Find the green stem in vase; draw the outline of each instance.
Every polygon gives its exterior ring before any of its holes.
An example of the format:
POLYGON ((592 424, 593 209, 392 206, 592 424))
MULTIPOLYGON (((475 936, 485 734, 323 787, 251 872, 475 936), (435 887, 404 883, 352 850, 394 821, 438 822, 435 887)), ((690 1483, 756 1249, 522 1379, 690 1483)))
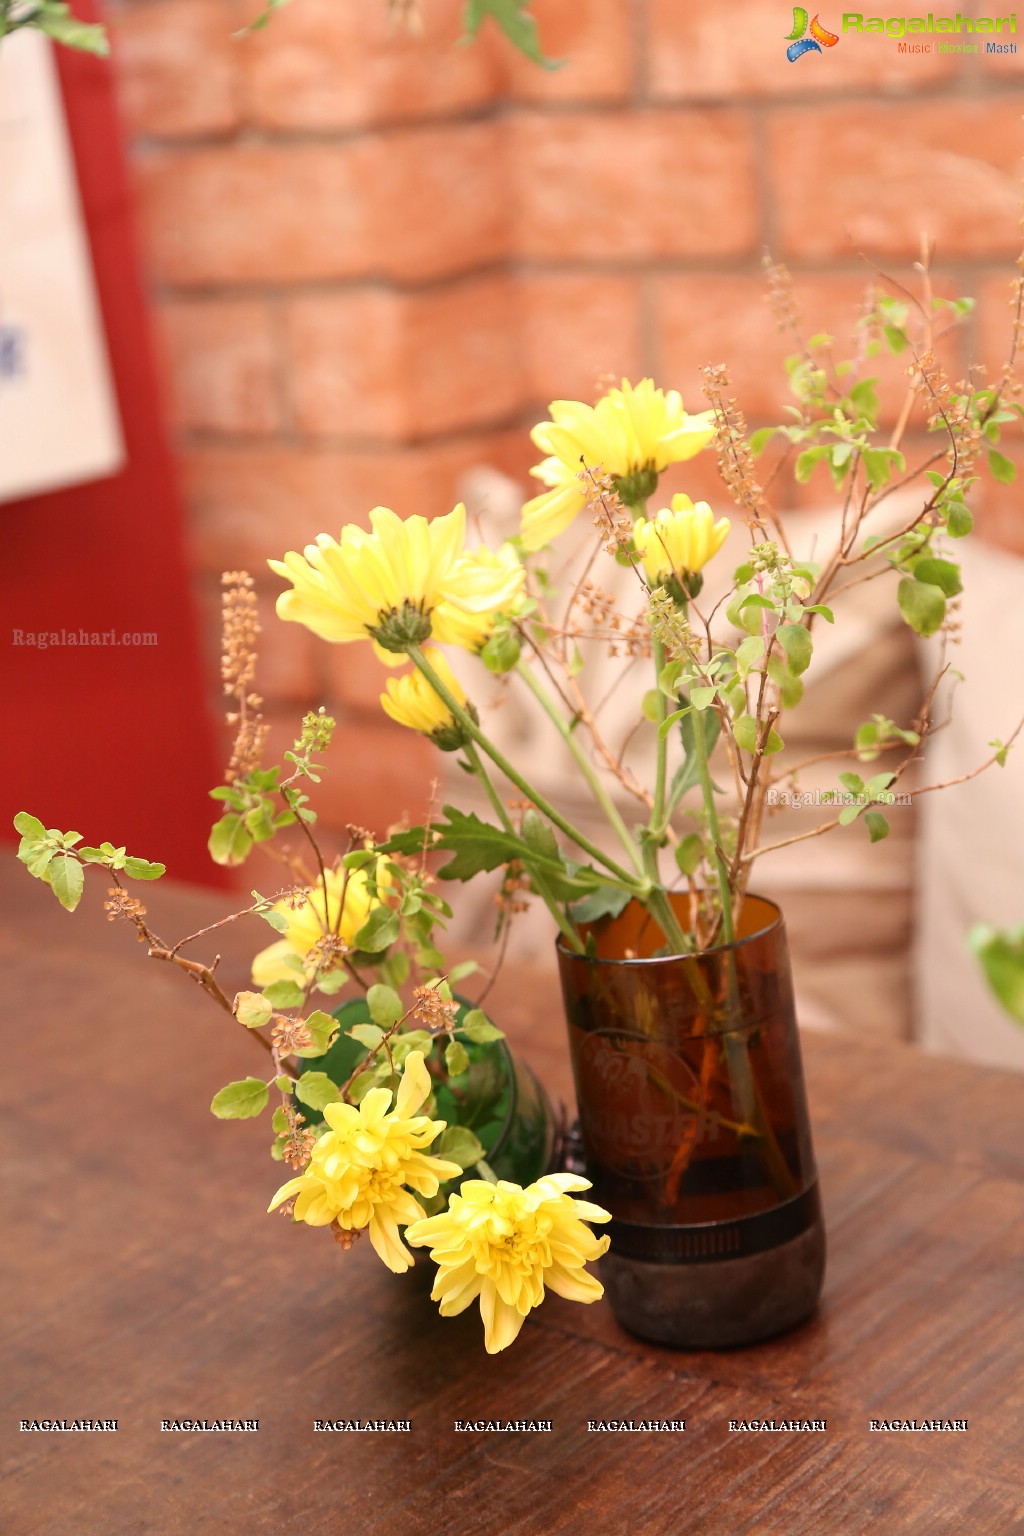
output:
POLYGON ((531 668, 520 661, 515 669, 554 725, 576 762, 606 817, 635 866, 638 874, 642 875, 644 871, 635 840, 630 833, 611 796, 570 726, 563 717, 556 703, 531 668))
MULTIPOLYGON (((473 743, 467 740, 463 747, 468 762, 474 774, 480 781, 505 830, 514 835, 515 829, 504 805, 473 743)), ((577 953, 583 953, 584 947, 577 932, 560 906, 542 880, 535 873, 530 877, 533 888, 544 902, 569 946, 577 953)))
POLYGON ((531 802, 545 816, 574 843, 613 875, 616 881, 642 897, 647 895, 647 883, 619 865, 565 818, 518 771, 482 731, 445 685, 418 646, 411 645, 408 650, 410 658, 461 727, 466 737, 478 746, 491 761, 531 802))

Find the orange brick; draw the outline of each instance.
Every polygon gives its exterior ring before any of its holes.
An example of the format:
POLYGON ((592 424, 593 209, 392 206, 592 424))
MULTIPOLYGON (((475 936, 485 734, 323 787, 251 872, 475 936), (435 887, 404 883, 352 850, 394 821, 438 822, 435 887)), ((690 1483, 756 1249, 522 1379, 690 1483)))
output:
POLYGON ((418 294, 404 294, 378 289, 361 289, 294 300, 287 308, 287 332, 298 429, 313 436, 407 438, 471 427, 506 417, 521 405, 522 391, 515 288, 506 277, 489 276, 418 294))
POLYGON ((507 212, 498 159, 500 146, 495 125, 482 123, 432 129, 404 130, 336 144, 245 145, 153 154, 137 164, 144 224, 157 277, 179 287, 359 278, 382 273, 399 279, 420 280, 487 265, 506 253, 507 212))
POLYGON ((183 429, 261 434, 273 432, 281 425, 277 394, 277 366, 270 311, 263 302, 227 300, 171 301, 159 306, 156 311, 168 365, 175 423, 183 429))
POLYGON ((522 256, 563 262, 579 257, 628 257, 648 260, 674 256, 718 256, 752 251, 758 237, 751 129, 738 113, 680 112, 629 114, 576 114, 558 119, 555 132, 549 115, 529 114, 514 121, 510 148, 518 195, 517 245, 522 256))
MULTIPOLYGON (((653 283, 658 357, 657 377, 662 386, 679 388, 689 410, 704 408, 701 367, 708 362, 726 364, 736 396, 751 427, 783 420, 783 407, 794 403, 783 362, 799 350, 792 331, 779 332, 767 295, 767 284, 763 277, 700 274, 657 277, 653 283)), ((794 276, 794 292, 800 313, 800 330, 804 340, 825 332, 835 338, 831 351, 834 361, 856 358, 865 338, 856 326, 869 289, 880 286, 875 274, 865 269, 864 275, 821 276, 802 273, 794 276)), ((878 377, 882 419, 892 421, 903 404, 907 386, 907 356, 894 357, 884 350, 875 358, 862 360, 859 377, 878 377)), ((954 377, 961 376, 964 360, 959 333, 954 333, 939 355, 954 377)), ((914 275, 898 268, 888 275, 914 289, 914 275)), ((954 297, 956 286, 934 278, 935 293, 954 297)))
POLYGON ((763 0, 732 0, 726 13, 718 7, 682 4, 677 0, 649 0, 649 91, 655 100, 727 100, 733 96, 821 96, 849 87, 865 87, 894 96, 934 88, 935 82, 962 67, 961 61, 937 53, 909 57, 899 53, 896 39, 885 36, 841 34, 840 13, 822 19, 841 38, 838 43, 818 53, 810 52, 792 63, 787 59, 785 35, 792 10, 763 4, 763 0))
POLYGON ((304 0, 277 13, 270 27, 245 39, 241 58, 247 114, 251 120, 275 129, 327 131, 436 116, 450 116, 488 104, 499 86, 499 72, 492 40, 484 37, 474 46, 460 47, 462 0, 432 0, 423 9, 424 33, 419 38, 388 26, 386 5, 373 1, 304 0))
POLYGON ((535 0, 530 8, 537 21, 542 48, 547 58, 561 61, 561 67, 551 71, 540 68, 502 39, 501 56, 506 67, 509 89, 519 99, 535 101, 573 101, 617 103, 632 95, 634 70, 634 8, 617 0, 535 0))
POLYGON ((387 676, 396 674, 378 659, 371 646, 355 643, 344 645, 330 645, 320 642, 317 648, 318 678, 317 684, 318 696, 328 699, 344 710, 382 718, 380 696, 384 692, 387 676))
POLYGON ((923 231, 937 239, 940 261, 957 254, 990 255, 1015 252, 1019 239, 1019 102, 975 100, 895 106, 874 103, 779 113, 769 127, 769 146, 780 233, 779 254, 812 259, 863 252, 916 259, 923 231))
POLYGON ((1015 460, 1018 470, 1018 481, 1008 487, 987 479, 982 487, 976 488, 972 501, 976 514, 976 533, 984 542, 995 545, 1018 556, 1024 557, 1024 517, 1022 513, 1021 478, 1024 474, 1024 454, 1018 437, 1015 441, 1002 443, 1000 448, 1015 460))
POLYGON ((987 275, 975 284, 974 293, 977 303, 975 318, 975 360, 985 368, 984 381, 993 384, 997 383, 1010 352, 1016 300, 1014 289, 1017 273, 1008 262, 1003 271, 987 275))
POLYGON ((111 30, 118 95, 129 133, 136 135, 177 138, 233 131, 240 121, 239 100, 238 45, 233 36, 233 9, 228 0, 151 0, 119 10, 111 30))
POLYGON ((558 397, 591 401, 596 395, 598 378, 607 374, 635 379, 644 373, 639 288, 637 278, 581 271, 569 273, 533 273, 524 276, 521 286, 523 340, 529 397, 538 406, 558 397))
POLYGON ((403 517, 414 512, 432 516, 448 512, 459 498, 461 478, 477 464, 508 467, 510 434, 485 434, 449 440, 421 449, 349 452, 237 447, 190 449, 182 455, 193 562, 199 570, 218 572, 241 566, 258 575, 268 558, 278 558, 289 549, 300 550, 322 531, 337 537, 344 521, 366 522, 371 507, 388 504, 403 517))

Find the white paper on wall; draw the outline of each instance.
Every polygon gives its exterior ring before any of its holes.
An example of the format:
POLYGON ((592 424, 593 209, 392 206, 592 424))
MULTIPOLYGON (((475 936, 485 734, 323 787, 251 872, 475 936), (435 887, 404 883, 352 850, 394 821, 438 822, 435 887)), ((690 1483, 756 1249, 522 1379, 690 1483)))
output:
POLYGON ((107 476, 124 463, 123 444, 60 93, 49 42, 42 35, 26 31, 9 38, 0 49, 0 502, 107 476))

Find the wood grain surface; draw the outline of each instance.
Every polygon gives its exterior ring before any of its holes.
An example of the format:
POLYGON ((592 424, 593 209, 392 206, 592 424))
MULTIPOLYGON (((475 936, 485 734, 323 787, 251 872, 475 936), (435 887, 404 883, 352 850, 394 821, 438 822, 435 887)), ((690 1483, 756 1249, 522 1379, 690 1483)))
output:
MULTIPOLYGON (((693 1532, 740 1536, 859 1536, 859 1532, 988 1535, 1024 1529, 1024 1328, 1024 1079, 842 1036, 804 1036, 805 1061, 831 1248, 821 1313, 798 1332, 749 1350, 697 1355, 644 1345, 621 1330, 605 1305, 581 1308, 550 1297, 506 1354, 486 1356, 478 1312, 440 1320, 418 1275, 391 1277, 364 1240, 346 1255, 325 1235, 264 1214, 282 1170, 261 1155, 267 1124, 216 1122, 206 1106, 224 1081, 264 1069, 256 1048, 178 974, 145 959, 128 929, 102 921, 96 889, 73 917, 10 861, 0 872, 4 998, 4 1358, 0 1398, 2 1536, 223 1536, 289 1533, 401 1536, 607 1536, 693 1532), (827 1418, 825 1434, 730 1434, 730 1418, 827 1418), (258 1418, 258 1434, 162 1434, 162 1418, 258 1418), (591 1434, 588 1419, 685 1418, 685 1434, 591 1434), (411 1434, 313 1434, 313 1419, 411 1419, 411 1434), (19 1433, 20 1419, 117 1418, 117 1434, 19 1433), (870 1419, 968 1419, 966 1434, 888 1434, 869 1431, 870 1419), (547 1434, 456 1433, 455 1420, 552 1419, 547 1434)), ((522 971, 501 977, 492 1010, 558 1096, 571 1092, 559 1005, 549 983, 522 971)), ((153 926, 172 941, 224 910, 182 887, 147 892, 153 926)), ((246 980, 240 961, 270 930, 230 935, 223 966, 229 988, 246 980)))

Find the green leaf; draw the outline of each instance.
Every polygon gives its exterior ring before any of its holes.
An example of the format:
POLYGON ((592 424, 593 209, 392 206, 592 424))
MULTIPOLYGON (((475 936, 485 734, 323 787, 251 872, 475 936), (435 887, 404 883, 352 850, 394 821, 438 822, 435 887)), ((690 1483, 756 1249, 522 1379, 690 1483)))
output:
POLYGON ((261 1028, 270 1022, 273 1015, 273 1006, 270 1000, 261 993, 249 991, 242 991, 235 996, 234 1007, 235 1016, 241 1024, 250 1029, 261 1028))
POLYGON ((915 580, 939 587, 946 597, 956 596, 963 590, 960 575, 960 568, 953 562, 932 556, 924 556, 917 559, 912 566, 915 580))
POLYGON ((23 837, 32 838, 41 838, 46 836, 46 829, 38 819, 25 812, 19 812, 14 818, 13 826, 23 837))
MULTIPOLYGON (((738 746, 752 754, 757 750, 758 724, 754 717, 745 714, 735 722, 733 728, 734 736, 738 746)), ((767 756, 782 750, 784 744, 776 729, 770 728, 764 751, 767 756)))
POLYGON ((996 449, 990 448, 988 454, 988 460, 989 468, 994 478, 1002 484, 1011 484, 1016 480, 1017 471, 1014 462, 996 449))
POLYGON ((542 51, 536 21, 527 8, 528 0, 466 0, 463 23, 469 37, 475 37, 484 19, 489 15, 517 48, 529 58, 547 70, 560 69, 562 61, 547 58, 542 51))
POLYGON ((311 1045, 297 1050, 295 1055, 304 1059, 314 1059, 324 1055, 335 1039, 339 1028, 338 1021, 322 1010, 314 1010, 304 1022, 312 1037, 311 1045))
POLYGON ((858 774, 851 772, 843 772, 838 775, 838 780, 850 794, 861 796, 866 793, 866 787, 862 779, 858 774))
POLYGON ((66 4, 58 3, 54 0, 46 0, 37 8, 31 24, 59 43, 70 48, 100 56, 108 56, 109 44, 105 30, 101 25, 85 23, 74 17, 66 4))
POLYGON ((470 1066, 470 1058, 464 1046, 456 1040, 451 1040, 445 1048, 445 1066, 449 1077, 463 1076, 470 1066))
POLYGON ((675 861, 682 874, 688 877, 694 873, 700 864, 703 854, 703 844, 699 834, 691 833, 683 838, 675 849, 675 861))
POLYGON ((879 739, 880 735, 878 723, 868 721, 859 726, 855 735, 855 749, 860 760, 866 762, 875 760, 880 754, 879 739))
POLYGON ((361 1023, 353 1026, 346 1032, 349 1038, 354 1039, 368 1050, 375 1051, 381 1044, 385 1036, 385 1031, 376 1025, 361 1023))
POLYGON ((1024 1025, 1024 927, 1000 933, 988 925, 976 925, 969 933, 969 943, 980 961, 989 986, 1003 1008, 1017 1023, 1024 1025))
POLYGON ((253 845, 253 840, 245 826, 242 817, 235 813, 229 813, 220 819, 212 828, 208 841, 208 850, 215 863, 225 866, 235 866, 244 862, 253 845))
POLYGON ((269 1095, 267 1084, 257 1077, 248 1078, 230 1083, 215 1095, 210 1106, 212 1113, 220 1119, 242 1119, 255 1117, 267 1106, 269 1095))
POLYGON ((339 1101, 342 1096, 339 1088, 326 1073, 319 1071, 306 1071, 295 1081, 294 1090, 296 1097, 310 1108, 321 1111, 329 1104, 339 1101))
POLYGON ((770 440, 779 429, 775 427, 767 427, 758 429, 752 433, 749 439, 749 446, 752 454, 756 458, 762 453, 770 440))
POLYGON ((145 880, 156 880, 166 873, 166 865, 158 862, 151 862, 144 859, 129 856, 125 859, 124 866, 125 872, 130 878, 145 880))
POLYGON ((687 705, 670 713, 660 724, 658 730, 658 737, 660 741, 665 740, 676 723, 681 721, 691 713, 691 707, 687 705))
POLYGON ((478 962, 471 960, 467 960, 449 968, 447 974, 450 984, 456 984, 460 981, 478 973, 481 968, 478 962))
POLYGON ((268 840, 274 836, 274 820, 271 802, 262 799, 259 804, 245 813, 244 820, 245 827, 256 843, 268 840))
POLYGON ((369 988, 366 999, 372 1021, 383 1029, 388 1029, 400 1019, 406 1011, 400 996, 392 987, 377 983, 369 988))
POLYGON ((798 677, 807 669, 811 660, 813 649, 812 637, 804 626, 795 624, 783 624, 777 629, 776 638, 785 652, 790 671, 798 677))
POLYGON ((79 903, 84 887, 84 870, 79 860, 73 853, 57 851, 47 865, 45 871, 45 877, 63 907, 72 912, 79 903))
POLYGON ((484 1156, 484 1146, 468 1127, 453 1124, 445 1130, 431 1154, 458 1164, 463 1170, 472 1167, 484 1156))
POLYGON ((974 524, 973 515, 963 502, 954 502, 949 504, 946 514, 946 529, 950 536, 954 538, 966 537, 972 531, 974 524))
POLYGON ((641 712, 646 720, 653 724, 657 723, 659 719, 661 706, 659 689, 652 689, 646 691, 642 697, 641 704, 641 712))
POLYGON ((282 1107, 278 1107, 273 1111, 271 1124, 274 1132, 279 1135, 284 1135, 288 1133, 290 1127, 288 1117, 285 1111, 282 1107))
POLYGON ((759 634, 748 636, 735 650, 737 670, 741 678, 745 678, 749 672, 762 658, 764 651, 765 644, 763 636, 759 634))
POLYGON ((288 929, 288 921, 284 914, 269 908, 259 910, 258 915, 276 931, 280 933, 286 933, 288 929))
POLYGON ((771 656, 768 665, 768 675, 778 688, 781 705, 787 709, 794 708, 800 703, 804 693, 804 685, 800 677, 794 675, 788 667, 784 656, 776 653, 771 656))
POLYGON ((503 1032, 495 1027, 480 1008, 468 1010, 459 1023, 459 1030, 471 1041, 478 1044, 486 1044, 505 1037, 503 1032))
POLYGON ((293 1081, 288 1075, 280 1075, 275 1080, 275 1086, 279 1092, 290 1094, 293 1086, 293 1081))
POLYGON ((818 463, 826 456, 831 454, 831 445, 817 445, 803 451, 798 455, 794 468, 794 475, 799 484, 804 484, 809 481, 818 463))
POLYGON ((880 811, 870 810, 865 813, 864 821, 869 833, 870 841, 874 843, 884 839, 889 835, 890 827, 887 819, 880 811))
POLYGON ((834 615, 832 609, 826 605, 815 604, 811 605, 805 605, 804 610, 806 613, 819 614, 830 624, 834 624, 834 615))
POLYGON ((863 805, 846 805, 840 811, 838 817, 839 824, 843 826, 849 825, 859 817, 864 808, 863 805))
POLYGON ((522 821, 522 831, 523 839, 532 855, 548 863, 560 866, 564 863, 551 826, 531 807, 524 813, 522 821))
POLYGON ((602 884, 582 899, 572 904, 570 914, 574 922, 590 924, 595 923, 604 918, 616 917, 625 909, 631 898, 630 892, 611 885, 602 884))
POLYGON ((264 990, 264 995, 275 1009, 294 1009, 302 1006, 305 999, 304 989, 295 982, 289 979, 280 979, 267 986, 264 990))
POLYGON ((940 587, 905 576, 899 583, 897 595, 900 611, 908 625, 917 633, 925 637, 932 635, 939 629, 945 617, 946 599, 940 587))
POLYGON ((397 912, 383 904, 374 908, 366 922, 355 935, 355 946, 359 950, 369 954, 377 954, 388 948, 398 938, 400 929, 400 920, 397 912))
POLYGON ((713 703, 718 689, 714 686, 695 686, 690 689, 689 697, 692 705, 695 710, 702 712, 710 707, 713 703))

